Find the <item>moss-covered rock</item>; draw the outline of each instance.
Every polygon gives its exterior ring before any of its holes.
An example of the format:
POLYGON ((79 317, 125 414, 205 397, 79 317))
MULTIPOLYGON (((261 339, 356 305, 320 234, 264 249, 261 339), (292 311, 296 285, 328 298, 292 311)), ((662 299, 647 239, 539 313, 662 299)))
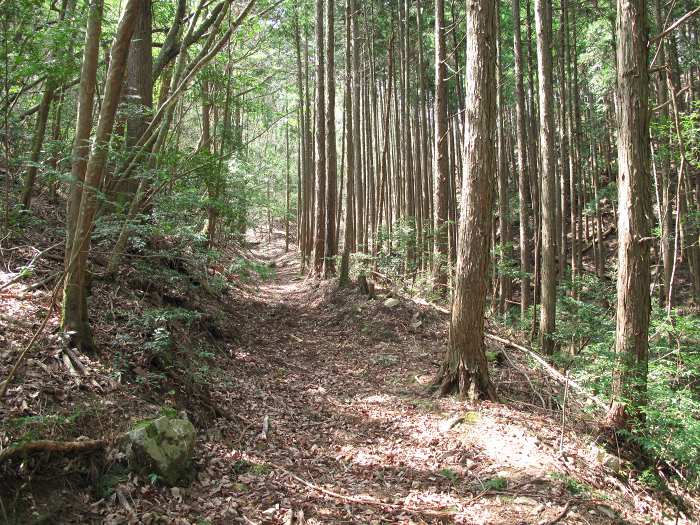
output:
POLYGON ((161 477, 164 483, 170 486, 187 483, 192 479, 192 462, 196 433, 193 425, 188 420, 164 416, 141 424, 127 434, 126 451, 130 466, 135 471, 146 475, 154 473, 161 477))

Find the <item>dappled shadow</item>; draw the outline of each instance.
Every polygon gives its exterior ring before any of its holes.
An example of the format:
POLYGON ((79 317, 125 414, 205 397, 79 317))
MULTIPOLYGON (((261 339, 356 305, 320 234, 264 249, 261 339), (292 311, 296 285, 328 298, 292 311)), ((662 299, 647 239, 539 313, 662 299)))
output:
POLYGON ((252 421, 268 420, 272 431, 261 441, 257 424, 246 430, 230 456, 270 467, 263 475, 242 477, 245 487, 234 494, 242 500, 238 511, 249 519, 277 523, 302 509, 306 518, 328 523, 386 521, 408 523, 409 519, 466 523, 529 523, 553 521, 566 508, 568 523, 610 523, 610 517, 589 502, 595 489, 566 472, 568 467, 554 456, 553 446, 527 432, 528 425, 535 425, 539 417, 522 415, 512 429, 499 419, 507 408, 488 404, 473 407, 453 399, 435 399, 426 392, 424 380, 436 371, 442 354, 446 325, 438 317, 414 305, 385 308, 381 300, 370 301, 353 290, 338 290, 333 282, 318 282, 299 275, 296 263, 290 256, 279 259, 266 252, 260 260, 275 261, 276 276, 272 282, 261 283, 259 292, 244 298, 237 304, 243 336, 239 347, 234 350, 240 369, 239 392, 228 401, 252 421), (462 423, 449 427, 454 415, 465 414, 462 423), (498 440, 500 430, 510 438, 498 440), (290 477, 289 471, 308 483, 290 477), (585 513, 585 522, 574 517, 585 513), (358 503, 367 498, 373 503, 358 503))

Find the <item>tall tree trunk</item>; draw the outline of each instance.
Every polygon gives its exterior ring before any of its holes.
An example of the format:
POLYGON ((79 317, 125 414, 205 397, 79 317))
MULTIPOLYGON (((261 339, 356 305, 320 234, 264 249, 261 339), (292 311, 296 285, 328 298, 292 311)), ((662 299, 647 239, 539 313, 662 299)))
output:
POLYGON ((442 297, 447 296, 448 240, 448 203, 449 169, 448 147, 449 139, 446 76, 447 72, 446 59, 444 0, 435 0, 435 7, 435 138, 435 150, 433 166, 434 171, 435 211, 434 241, 435 245, 434 276, 434 289, 442 297))
MULTIPOLYGON (((670 169, 670 155, 660 154, 660 171, 659 184, 660 188, 659 217, 661 240, 660 244, 663 268, 663 280, 661 290, 662 303, 666 302, 671 283, 673 264, 673 255, 671 245, 672 217, 670 169)), ((670 102, 667 84, 665 78, 666 56, 664 38, 658 43, 658 62, 662 70, 656 77, 657 103, 661 107, 660 112, 662 120, 670 119, 668 106, 670 102)), ((656 28, 658 33, 663 30, 663 12, 660 0, 655 0, 654 4, 655 8, 656 28)), ((659 142, 659 150, 665 149, 669 144, 669 136, 662 132, 658 138, 659 142)))
POLYGON ((618 0, 616 25, 618 168, 618 250, 617 309, 615 351, 619 360, 613 376, 612 403, 608 416, 608 423, 614 427, 624 426, 626 416, 640 416, 636 409, 646 403, 646 385, 648 365, 648 334, 650 311, 650 246, 651 192, 648 169, 648 38, 646 22, 646 2, 642 0, 618 0))
POLYGON ((542 187, 542 244, 541 293, 540 340, 541 347, 545 354, 551 355, 554 350, 554 339, 556 307, 556 287, 557 283, 556 266, 556 218, 555 163, 553 108, 552 70, 551 33, 551 0, 535 0, 537 41, 539 100, 540 147, 542 187))
POLYGON ((302 67, 301 41, 298 11, 295 14, 295 31, 294 35, 295 41, 297 72, 298 119, 299 131, 299 147, 298 154, 299 174, 298 197, 299 201, 298 210, 298 228, 297 243, 299 248, 301 260, 301 268, 302 274, 305 270, 307 261, 306 256, 305 245, 307 225, 307 214, 305 209, 307 205, 306 192, 306 185, 308 169, 306 139, 307 139, 306 126, 305 96, 304 83, 304 73, 302 67))
POLYGON ((519 0, 513 0, 514 63, 515 68, 514 73, 515 78, 517 155, 518 169, 520 265, 521 277, 520 297, 521 305, 521 319, 525 318, 530 302, 530 273, 531 269, 530 260, 530 244, 529 213, 530 199, 527 148, 526 112, 523 73, 520 22, 520 7, 519 0))
POLYGON ((337 189, 337 162, 335 116, 335 65, 334 61, 335 47, 334 0, 327 0, 327 51, 326 64, 327 96, 325 121, 326 135, 326 191, 325 230, 323 272, 324 277, 329 277, 335 272, 336 238, 335 224, 337 189))
POLYGON ((490 381, 484 349, 484 311, 488 277, 489 245, 483 241, 490 235, 495 163, 496 98, 492 88, 495 84, 496 42, 496 0, 475 0, 467 3, 467 14, 466 18, 467 36, 465 99, 465 126, 464 173, 461 198, 462 214, 460 219, 458 256, 456 282, 451 318, 448 347, 444 361, 436 381, 442 395, 455 391, 472 399, 480 398, 495 399, 496 393, 490 381))
MULTIPOLYGON (((130 106, 127 118, 126 148, 134 148, 147 128, 153 104, 153 69, 152 46, 152 0, 144 0, 140 6, 127 63, 127 83, 125 96, 130 106)), ((116 198, 122 204, 130 203, 139 184, 138 177, 131 176, 119 182, 116 198)))
POLYGON ((507 302, 511 300, 512 282, 510 277, 505 269, 509 265, 512 254, 510 231, 510 213, 508 207, 508 160, 505 146, 504 115, 504 96, 502 68, 502 49, 500 35, 500 10, 498 2, 496 15, 497 27, 497 114, 498 129, 497 137, 498 207, 500 243, 499 255, 500 269, 498 276, 498 311, 502 314, 506 312, 507 302))
POLYGON ((411 136, 409 91, 410 91, 410 73, 411 68, 409 60, 410 41, 409 36, 409 0, 405 0, 401 5, 402 9, 403 48, 402 73, 402 94, 401 99, 403 159, 403 166, 405 202, 405 210, 404 219, 407 231, 406 248, 406 262, 407 270, 411 272, 415 269, 416 258, 415 253, 416 224, 415 209, 414 176, 413 170, 411 136))
POLYGON ((569 205, 572 199, 570 192, 569 141, 569 135, 567 125, 568 105, 569 97, 567 77, 568 45, 568 5, 567 0, 561 0, 561 5, 559 17, 559 47, 557 61, 559 76, 559 115, 560 153, 559 171, 560 189, 560 220, 558 224, 560 230, 558 252, 558 261, 559 275, 563 277, 565 272, 567 257, 567 242, 569 226, 572 230, 572 244, 575 234, 570 217, 569 205))
POLYGON ((103 0, 95 0, 90 3, 81 71, 75 134, 71 157, 71 174, 66 214, 66 242, 64 256, 64 262, 66 275, 64 279, 61 327, 65 332, 72 331, 83 335, 76 343, 89 351, 93 346, 88 320, 86 285, 84 275, 77 271, 79 249, 89 241, 85 238, 76 243, 79 215, 87 165, 90 154, 90 141, 97 73, 103 8, 103 0))
POLYGON ((324 260, 326 216, 326 163, 325 92, 325 63, 324 40, 324 0, 316 0, 316 24, 315 28, 316 46, 316 83, 315 106, 315 221, 313 257, 313 273, 318 276, 322 276, 324 260))
POLYGON ((344 242, 339 279, 340 286, 346 286, 349 282, 349 275, 350 257, 353 243, 354 231, 353 203, 355 158, 354 149, 353 110, 352 71, 352 48, 351 44, 352 38, 351 23, 353 6, 351 0, 346 2, 345 19, 345 83, 344 104, 346 148, 345 178, 346 186, 344 242))
POLYGON ((286 162, 285 166, 286 170, 285 177, 285 222, 284 220, 285 228, 285 253, 289 252, 290 236, 290 190, 291 192, 290 183, 290 157, 289 134, 289 122, 285 122, 285 158, 286 162))

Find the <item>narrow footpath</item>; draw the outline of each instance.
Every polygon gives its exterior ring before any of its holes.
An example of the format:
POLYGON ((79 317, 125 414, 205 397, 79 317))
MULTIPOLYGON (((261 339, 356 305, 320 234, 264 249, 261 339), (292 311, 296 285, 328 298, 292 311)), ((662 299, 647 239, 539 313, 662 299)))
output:
MULTIPOLYGON (((572 423, 561 424, 561 412, 546 410, 525 402, 468 404, 452 398, 436 399, 426 389, 440 362, 447 333, 447 320, 431 309, 404 299, 389 307, 383 295, 372 301, 352 290, 339 290, 333 282, 320 283, 300 275, 296 254, 285 254, 283 239, 277 238, 260 246, 254 255, 274 270, 274 277, 252 290, 246 304, 240 307, 240 342, 229 346, 237 361, 236 385, 221 402, 245 419, 234 442, 215 438, 206 444, 199 482, 210 488, 208 497, 190 502, 194 509, 220 517, 220 522, 263 523, 472 523, 476 524, 631 523, 662 523, 662 505, 649 495, 618 480, 608 468, 592 459, 590 445, 575 435, 572 423)), ((502 397, 533 396, 527 381, 514 370, 493 372, 502 397)))

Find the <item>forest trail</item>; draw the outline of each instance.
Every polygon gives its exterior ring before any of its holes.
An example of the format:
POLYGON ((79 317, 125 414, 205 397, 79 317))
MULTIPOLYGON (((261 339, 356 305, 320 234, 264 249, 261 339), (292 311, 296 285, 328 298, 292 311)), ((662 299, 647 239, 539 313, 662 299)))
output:
POLYGON ((225 406, 246 419, 240 429, 225 428, 207 435, 198 479, 191 489, 177 491, 176 506, 186 503, 185 514, 200 512, 218 523, 434 523, 636 523, 659 522, 659 503, 619 482, 587 455, 586 436, 578 437, 567 421, 560 453, 560 413, 542 410, 520 411, 511 404, 466 404, 453 398, 435 399, 425 391, 443 353, 448 324, 433 312, 406 301, 391 308, 384 305, 384 299, 369 300, 350 290, 338 290, 335 284, 301 277, 295 253, 284 254, 283 238, 275 237, 272 243, 259 244, 255 257, 275 268, 275 276, 250 293, 241 325, 240 344, 230 349, 237 361, 237 387, 226 394, 225 406))

